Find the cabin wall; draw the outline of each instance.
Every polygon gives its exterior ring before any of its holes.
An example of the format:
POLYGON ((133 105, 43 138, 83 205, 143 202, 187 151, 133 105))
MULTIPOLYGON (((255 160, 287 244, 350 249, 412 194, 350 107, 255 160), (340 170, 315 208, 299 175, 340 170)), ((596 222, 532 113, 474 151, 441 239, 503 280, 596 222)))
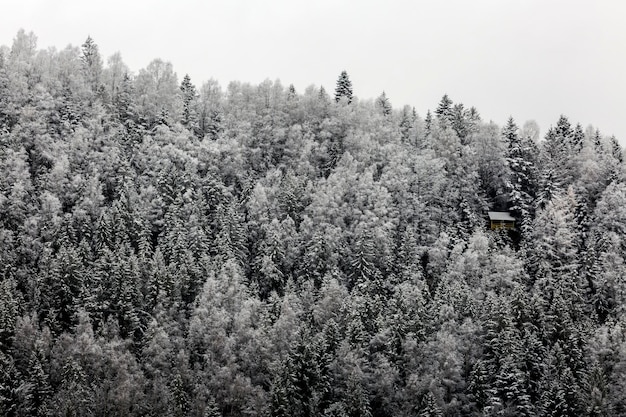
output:
POLYGON ((491 221, 491 230, 506 229, 514 229, 516 223, 512 222, 500 221, 491 221))

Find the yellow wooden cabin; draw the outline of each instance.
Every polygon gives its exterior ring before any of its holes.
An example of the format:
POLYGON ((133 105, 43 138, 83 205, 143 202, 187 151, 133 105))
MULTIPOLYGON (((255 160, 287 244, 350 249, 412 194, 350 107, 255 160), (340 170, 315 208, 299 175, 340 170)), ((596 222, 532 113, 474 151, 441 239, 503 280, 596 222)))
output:
POLYGON ((489 211, 488 213, 490 221, 490 226, 491 230, 508 229, 515 229, 515 218, 511 216, 510 212, 505 212, 489 211))

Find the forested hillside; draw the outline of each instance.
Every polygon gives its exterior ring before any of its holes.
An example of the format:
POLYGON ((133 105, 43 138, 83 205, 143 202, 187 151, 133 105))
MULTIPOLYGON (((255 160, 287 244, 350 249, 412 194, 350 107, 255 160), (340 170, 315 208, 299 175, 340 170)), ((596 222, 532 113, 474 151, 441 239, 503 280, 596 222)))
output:
POLYGON ((446 96, 422 117, 410 107, 396 108, 383 92, 376 100, 362 100, 345 71, 331 90, 312 86, 302 92, 274 80, 255 85, 234 81, 223 87, 213 80, 196 85, 187 76, 178 78, 171 64, 158 59, 132 75, 118 53, 105 61, 91 37, 80 47, 39 50, 34 35, 19 31, 11 47, 0 48, 0 416, 625 416, 626 412, 626 189, 623 153, 617 140, 562 116, 541 139, 536 124, 510 120, 502 127, 446 96), (510 210, 518 222, 514 231, 489 230, 487 210, 510 210))

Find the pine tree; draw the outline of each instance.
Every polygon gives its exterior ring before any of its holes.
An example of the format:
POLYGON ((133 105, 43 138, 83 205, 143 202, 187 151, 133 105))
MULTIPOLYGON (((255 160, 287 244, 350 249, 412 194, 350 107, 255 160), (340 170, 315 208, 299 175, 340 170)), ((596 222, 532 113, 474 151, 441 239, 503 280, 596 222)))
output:
POLYGON ((352 286, 365 286, 369 284, 369 281, 378 277, 380 273, 376 266, 377 255, 371 231, 363 231, 356 237, 353 251, 349 261, 349 267, 348 272, 352 286))
POLYGON ((52 389, 49 382, 49 376, 43 368, 46 361, 43 352, 32 352, 28 365, 26 386, 28 391, 24 402, 21 406, 22 412, 32 416, 44 416, 48 415, 49 399, 52 389))
POLYGON ((190 399, 187 390, 185 382, 182 377, 180 373, 177 373, 174 378, 172 382, 173 404, 174 412, 174 416, 178 417, 182 417, 187 416, 189 411, 190 405, 190 399))
POLYGON ((454 115, 453 110, 453 101, 449 98, 447 94, 444 94, 435 112, 440 124, 449 125, 452 121, 454 115))
POLYGON ((208 122, 206 128, 206 132, 208 133, 210 140, 217 140, 220 134, 223 130, 222 125, 222 119, 220 111, 217 109, 210 110, 208 122))
POLYGON ((19 301, 17 297, 16 284, 15 280, 12 278, 6 278, 0 282, 0 351, 7 351, 13 338, 13 334, 19 310, 19 301))
POLYGON ((344 97, 349 105, 352 101, 353 97, 353 93, 352 84, 350 80, 346 71, 345 70, 341 72, 336 84, 335 95, 335 101, 338 102, 344 97))
POLYGON ((96 44, 89 35, 85 42, 82 46, 82 50, 81 59, 86 67, 90 67, 97 66, 102 67, 102 60, 99 53, 98 48, 96 44))
POLYGON ((428 110, 426 115, 425 122, 425 132, 426 136, 430 135, 432 130, 433 117, 431 112, 432 111, 428 110))
POLYGON ((451 125, 452 129, 456 132, 463 144, 469 132, 468 126, 465 119, 466 115, 466 111, 462 102, 454 105, 452 109, 451 120, 451 125))
POLYGON ((328 102, 330 99, 328 94, 323 86, 321 86, 318 93, 318 99, 323 102, 328 102))
POLYGON ((622 148, 620 144, 615 137, 616 136, 612 136, 610 137, 611 149, 611 153, 614 158, 621 164, 624 162, 624 154, 622 148))
POLYGON ((89 35, 82 47, 81 59, 87 80, 91 88, 94 93, 100 93, 101 87, 101 79, 103 64, 97 45, 89 35))
POLYGON ((409 106, 404 106, 402 113, 402 117, 399 125, 401 134, 402 141, 407 142, 409 138, 411 130, 413 126, 413 123, 417 117, 412 115, 409 106))
POLYGON ((180 88, 182 95, 183 108, 182 121, 181 119, 182 124, 193 132, 196 133, 198 123, 196 110, 195 109, 195 102, 197 98, 196 88, 191 82, 189 75, 186 74, 181 83, 180 88))
POLYGON ((297 93, 293 84, 290 84, 288 88, 287 99, 288 101, 292 101, 296 99, 297 97, 297 93))
POLYGON ((442 417, 443 415, 441 409, 437 404, 434 395, 429 391, 422 397, 422 403, 419 410, 418 417, 442 417))
POLYGON ((222 417, 222 414, 214 398, 211 396, 207 402, 203 416, 204 417, 222 417))
POLYGON ((507 187, 509 194, 509 199, 510 209, 520 220, 522 233, 528 232, 534 213, 533 203, 535 196, 535 168, 531 160, 528 149, 526 149, 523 139, 519 137, 518 128, 511 116, 502 132, 503 139, 508 143, 507 155, 506 159, 510 174, 510 179, 507 183, 507 187))
POLYGON ((346 397, 344 400, 346 407, 347 414, 351 417, 372 417, 372 414, 368 397, 368 393, 363 384, 359 376, 355 373, 351 373, 348 377, 346 391, 346 397))
POLYGON ((570 123, 567 117, 561 115, 557 123, 556 127, 550 129, 546 135, 544 143, 544 150, 548 160, 545 162, 549 169, 553 169, 556 181, 563 189, 567 189, 568 186, 573 183, 576 177, 577 168, 574 164, 573 156, 577 153, 574 142, 576 140, 570 123))
POLYGON ((593 139, 593 143, 594 149, 595 150, 597 154, 601 154, 603 150, 602 137, 599 130, 597 128, 594 133, 593 139))
MULTIPOLYGON (((22 393, 26 387, 21 374, 16 368, 14 359, 11 355, 6 354, 0 349, 0 415, 7 416, 19 415, 17 412, 18 408, 22 405, 23 401, 22 393)), ((29 415, 27 412, 22 415, 29 415)))
POLYGON ((135 144, 141 141, 143 132, 142 126, 139 123, 139 117, 137 113, 137 109, 133 98, 135 94, 133 81, 128 73, 124 73, 121 84, 114 93, 112 98, 113 110, 113 115, 117 120, 125 129, 124 133, 122 137, 125 146, 129 149, 135 144))
POLYGON ((381 95, 378 97, 376 101, 376 105, 380 108, 381 111, 384 116, 388 116, 390 115, 392 111, 392 107, 388 98, 387 97, 385 92, 383 91, 381 95))
POLYGON ((575 152, 580 152, 584 146, 585 136, 582 126, 578 123, 575 128, 574 132, 572 136, 572 146, 575 152))
POLYGON ((571 124, 566 116, 560 115, 555 131, 556 135, 562 138, 566 139, 570 139, 573 134, 572 127, 571 129, 571 124))
POLYGON ((467 127, 468 134, 475 133, 478 129, 480 121, 481 123, 481 118, 479 113, 477 109, 473 106, 468 110, 466 110, 464 114, 465 120, 467 127))

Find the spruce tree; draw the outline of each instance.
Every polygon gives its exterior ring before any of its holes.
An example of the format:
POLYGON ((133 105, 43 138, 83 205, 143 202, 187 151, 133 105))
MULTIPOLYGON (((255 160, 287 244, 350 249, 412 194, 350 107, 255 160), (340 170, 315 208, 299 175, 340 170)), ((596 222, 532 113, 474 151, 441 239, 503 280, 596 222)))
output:
POLYGON ((572 146, 575 152, 580 152, 582 149, 584 144, 585 138, 583 129, 581 125, 577 124, 574 131, 572 138, 572 146))
POLYGON ((610 140, 611 146, 611 151, 612 155, 620 164, 623 163, 624 159, 623 151, 620 144, 619 143, 615 137, 616 136, 611 136, 610 140))
POLYGON ((329 101, 329 97, 324 87, 322 85, 319 90, 318 97, 321 101, 325 102, 329 101))
POLYGON ((444 94, 435 112, 438 119, 441 124, 447 124, 451 122, 453 117, 453 101, 449 98, 447 94, 444 94))
POLYGON ((288 88, 287 99, 288 101, 292 101, 293 100, 297 97, 297 93, 293 84, 290 84, 288 88))
POLYGON ((387 94, 383 91, 381 95, 377 98, 376 103, 377 106, 381 111, 384 116, 388 116, 390 115, 392 111, 392 107, 390 102, 386 95, 387 94))
POLYGON ((219 417, 223 416, 214 398, 212 396, 208 399, 203 416, 204 417, 219 417))
POLYGON ((518 128, 511 116, 501 134, 508 145, 506 161, 509 168, 510 179, 507 183, 507 187, 509 194, 509 199, 510 209, 520 218, 522 234, 527 232, 534 215, 534 210, 533 205, 535 184, 534 173, 535 168, 529 156, 523 140, 518 133, 518 128))
POLYGON ((197 120, 197 116, 194 107, 194 102, 197 98, 196 88, 191 82, 189 75, 186 74, 181 84, 180 89, 182 94, 183 108, 182 120, 181 121, 183 125, 192 130, 196 130, 197 120))
POLYGON ((602 154, 603 150, 602 140, 602 136, 598 128, 597 130, 596 128, 593 138, 594 151, 595 150, 597 154, 602 154))
POLYGON ((346 71, 344 69, 341 73, 337 81, 335 92, 335 101, 338 102, 344 97, 346 98, 349 105, 352 101, 353 95, 352 84, 350 80, 346 71))
POLYGON ((434 395, 429 390, 422 399, 422 404, 419 411, 418 416, 421 417, 440 417, 444 415, 436 402, 434 395))
POLYGON ((409 106, 404 106, 402 114, 402 118, 399 126, 400 128, 402 141, 405 142, 409 139, 410 131, 416 118, 411 115, 409 106))
POLYGON ((89 35, 85 42, 82 46, 80 59, 81 59, 86 78, 91 88, 94 93, 98 92, 100 88, 100 80, 103 67, 103 63, 97 45, 89 35))
POLYGON ((466 111, 462 102, 454 105, 452 109, 451 120, 451 125, 452 129, 456 132, 459 139, 464 140, 468 134, 468 126, 465 119, 466 111))
POLYGON ((427 137, 431 132, 432 128, 433 117, 432 114, 430 110, 428 110, 426 115, 425 122, 425 133, 427 137))

